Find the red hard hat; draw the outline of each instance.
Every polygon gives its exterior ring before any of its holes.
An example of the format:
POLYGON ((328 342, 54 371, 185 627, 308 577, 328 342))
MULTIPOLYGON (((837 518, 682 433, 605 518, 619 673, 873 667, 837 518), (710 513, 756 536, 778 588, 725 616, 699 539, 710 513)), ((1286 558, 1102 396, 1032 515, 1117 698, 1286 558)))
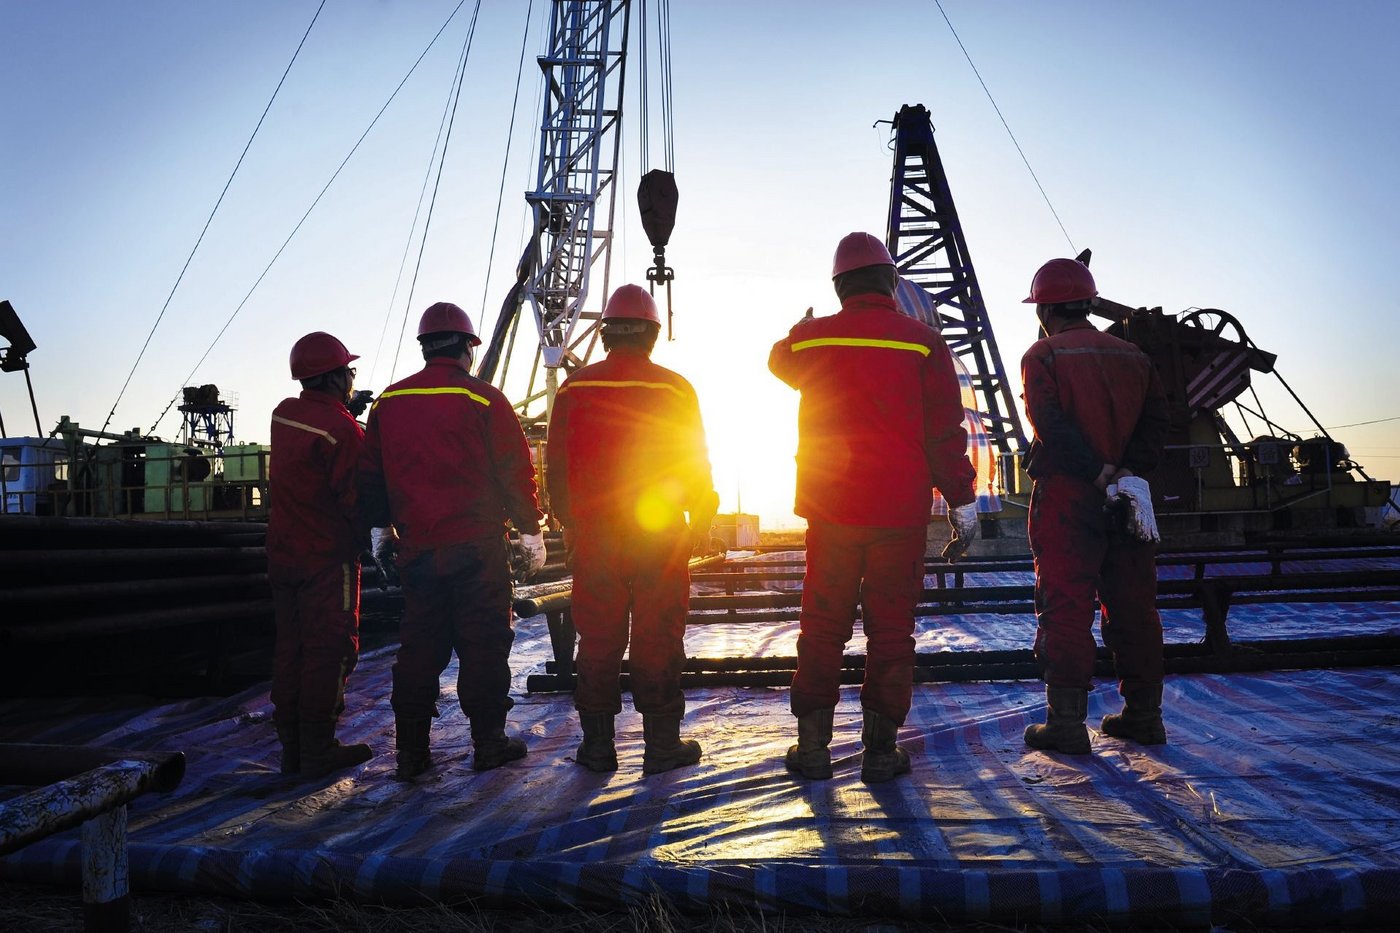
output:
POLYGON ((834 255, 832 277, 860 268, 876 265, 896 265, 884 243, 869 233, 853 232, 842 238, 837 247, 834 255))
POLYGON ((308 379, 342 368, 360 357, 349 352, 340 340, 326 332, 313 332, 302 337, 294 344, 290 354, 290 368, 292 378, 298 380, 308 379))
POLYGON ((481 341, 477 334, 467 313, 458 306, 449 302, 439 302, 430 306, 422 315, 417 334, 419 338, 432 334, 447 333, 462 333, 468 335, 471 345, 479 345, 481 341))
POLYGON ((1089 267, 1077 260, 1057 257, 1043 264, 1034 275, 1029 297, 1021 303, 1046 304, 1058 304, 1086 300, 1099 295, 1089 267))
POLYGON ((609 299, 602 315, 602 321, 626 319, 651 322, 660 325, 659 313, 655 301, 646 289, 634 284, 627 284, 616 289, 609 299))

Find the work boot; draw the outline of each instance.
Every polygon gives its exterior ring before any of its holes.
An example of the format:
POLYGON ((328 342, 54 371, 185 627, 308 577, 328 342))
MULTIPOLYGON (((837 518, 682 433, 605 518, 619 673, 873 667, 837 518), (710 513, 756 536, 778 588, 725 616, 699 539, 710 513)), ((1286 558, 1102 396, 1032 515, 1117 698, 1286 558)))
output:
POLYGON ((1087 754, 1091 752, 1090 740, 1085 723, 1087 712, 1087 689, 1052 687, 1047 686, 1045 691, 1047 703, 1047 720, 1045 724, 1033 724, 1027 727, 1024 733, 1024 742, 1035 749, 1059 751, 1068 754, 1087 754))
POLYGON ((280 774, 289 775, 299 774, 301 770, 300 758, 301 740, 299 728, 299 724, 288 722, 276 722, 276 729, 277 735, 281 745, 280 768, 280 774))
POLYGON ((395 777, 399 780, 410 781, 430 768, 433 763, 429 741, 432 718, 395 718, 397 765, 395 777))
POLYGON ((644 748, 643 771, 647 774, 661 773, 678 767, 695 764, 701 759, 702 749, 697 741, 679 739, 680 715, 643 714, 644 748))
POLYGON ((1161 713, 1162 683, 1149 685, 1128 687, 1123 690, 1124 708, 1121 713, 1106 715, 1102 721, 1102 730, 1105 734, 1130 740, 1145 745, 1160 745, 1168 742, 1161 713))
POLYGON ((785 761, 786 768, 809 780, 824 780, 832 777, 831 757, 829 747, 833 732, 834 708, 825 708, 812 711, 797 717, 798 727, 798 743, 789 747, 785 761))
POLYGON ((470 722, 474 749, 472 768, 477 771, 489 771, 526 756, 527 748, 523 740, 515 737, 507 737, 504 730, 506 714, 503 709, 498 716, 492 716, 488 720, 481 717, 473 717, 470 722))
POLYGON ((583 740, 576 753, 576 763, 596 772, 609 772, 618 770, 618 763, 614 741, 614 716, 610 714, 596 714, 580 713, 580 721, 583 733, 583 740))
POLYGON ((900 774, 910 773, 911 768, 910 758, 907 751, 896 744, 898 725, 895 721, 873 710, 865 709, 863 713, 862 741, 864 746, 861 780, 866 783, 885 783, 900 774))
POLYGON ((306 779, 319 779, 339 770, 366 762, 373 757, 371 748, 365 744, 342 745, 335 737, 335 721, 301 721, 300 726, 300 773, 306 779))

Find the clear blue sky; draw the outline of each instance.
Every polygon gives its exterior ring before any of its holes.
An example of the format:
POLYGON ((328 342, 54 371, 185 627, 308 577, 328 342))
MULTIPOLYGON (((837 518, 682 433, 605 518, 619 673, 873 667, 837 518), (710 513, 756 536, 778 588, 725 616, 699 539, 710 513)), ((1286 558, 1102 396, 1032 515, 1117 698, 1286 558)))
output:
MULTIPOLYGON (((1389 0, 1177 2, 942 2, 1077 248, 1091 247, 1102 294, 1129 305, 1224 308, 1238 319, 1325 426, 1383 422, 1334 432, 1375 477, 1400 477, 1400 289, 1394 269, 1400 250, 1400 72, 1400 4, 1389 0)), ((1008 371, 1036 334, 1022 299, 1035 267, 1071 250, 933 0, 866 4, 673 0, 679 223, 672 242, 678 335, 657 357, 690 377, 701 393, 725 508, 742 503, 775 524, 790 517, 795 397, 765 371, 767 348, 810 305, 834 311, 828 276, 831 246, 850 229, 883 230, 890 161, 885 128, 871 128, 907 102, 927 105, 1008 371)), ((7 77, 0 103, 0 297, 12 300, 35 338, 32 375, 46 431, 65 413, 95 429, 104 421, 220 191, 316 8, 317 2, 0 2, 7 77)), ((323 11, 115 413, 113 429, 149 428, 456 1, 340 2, 323 11)), ((190 382, 215 383, 237 403, 240 440, 265 440, 272 405, 295 389, 284 368, 290 343, 309 330, 330 329, 362 356, 361 385, 379 390, 387 383, 406 300, 390 301, 458 52, 471 16, 468 2, 190 382)), ((427 302, 454 299, 489 327, 519 254, 538 118, 538 67, 547 3, 536 0, 491 280, 487 270, 527 3, 484 2, 397 377, 416 368, 411 325, 427 302)), ((650 254, 635 213, 637 123, 630 123, 618 281, 641 279, 650 254)), ((0 375, 0 409, 11 434, 33 432, 22 376, 0 375)), ((1269 412, 1303 435, 1307 423, 1271 384, 1262 389, 1269 412)), ((170 437, 179 426, 173 411, 159 426, 170 437)))

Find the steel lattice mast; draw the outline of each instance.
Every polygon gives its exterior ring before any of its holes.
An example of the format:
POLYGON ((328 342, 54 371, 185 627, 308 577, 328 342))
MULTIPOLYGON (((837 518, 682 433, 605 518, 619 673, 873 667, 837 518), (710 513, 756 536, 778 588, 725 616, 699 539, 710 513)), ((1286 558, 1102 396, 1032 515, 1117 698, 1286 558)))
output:
POLYGON ((586 362, 596 340, 601 310, 584 310, 595 270, 602 272, 600 295, 606 296, 612 246, 630 0, 555 0, 551 15, 549 52, 537 58, 545 78, 536 187, 525 194, 533 215, 533 235, 517 268, 517 282, 504 304, 478 372, 503 388, 522 310, 527 301, 534 315, 538 339, 528 386, 516 405, 527 424, 542 421, 557 385, 559 367, 572 368, 586 362), (542 369, 546 385, 538 385, 542 369))
POLYGON ((1026 441, 943 167, 934 140, 932 124, 926 107, 905 105, 894 118, 895 148, 886 243, 901 274, 930 293, 938 313, 942 334, 949 347, 968 369, 988 440, 1001 456, 1024 451, 1026 441))

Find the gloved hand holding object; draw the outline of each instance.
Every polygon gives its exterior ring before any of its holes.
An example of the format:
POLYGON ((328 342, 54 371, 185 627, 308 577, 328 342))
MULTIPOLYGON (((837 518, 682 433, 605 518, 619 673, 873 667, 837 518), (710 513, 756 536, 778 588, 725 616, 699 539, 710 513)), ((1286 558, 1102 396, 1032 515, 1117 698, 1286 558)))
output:
POLYGON ((950 562, 955 562, 965 555, 972 542, 979 536, 980 524, 977 514, 976 502, 948 509, 947 519, 952 529, 952 536, 942 553, 942 557, 950 562))
POLYGON ((1126 531, 1132 537, 1145 542, 1155 543, 1161 540, 1152 503, 1150 487, 1146 480, 1134 475, 1119 475, 1115 484, 1110 484, 1105 491, 1110 499, 1117 497, 1126 501, 1126 531))
POLYGON ((543 532, 539 531, 533 534, 520 534, 520 546, 526 558, 525 566, 523 571, 525 579, 530 579, 542 569, 546 562, 546 550, 543 532))
POLYGON ((395 528, 391 525, 386 527, 372 528, 370 533, 372 557, 380 575, 380 588, 385 589, 392 582, 397 584, 397 573, 394 561, 399 539, 395 528))

